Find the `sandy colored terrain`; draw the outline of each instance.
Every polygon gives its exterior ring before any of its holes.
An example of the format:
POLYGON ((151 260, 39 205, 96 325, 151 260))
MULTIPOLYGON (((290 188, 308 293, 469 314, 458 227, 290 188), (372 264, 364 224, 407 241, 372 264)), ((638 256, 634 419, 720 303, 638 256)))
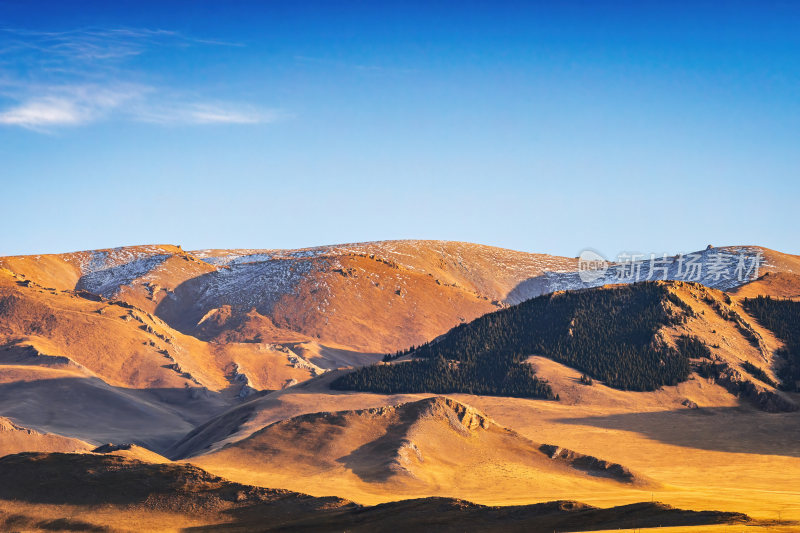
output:
MULTIPOLYGON (((322 465, 309 469, 307 462, 283 463, 273 470, 268 462, 255 471, 214 464, 214 454, 187 459, 207 467, 212 471, 236 481, 290 488, 302 485, 305 491, 315 495, 341 494, 362 503, 377 503, 407 497, 434 495, 461 497, 484 504, 507 505, 547 501, 567 496, 596 506, 609 506, 651 499, 690 509, 715 509, 744 512, 761 519, 800 519, 800 495, 795 482, 800 472, 800 413, 767 414, 739 401, 721 388, 696 378, 684 384, 649 393, 625 393, 596 384, 586 389, 595 389, 592 394, 575 397, 571 403, 455 394, 450 397, 485 412, 489 417, 534 442, 550 443, 621 464, 659 486, 646 488, 611 485, 593 489, 582 483, 571 485, 567 479, 538 486, 499 465, 487 464, 483 469, 465 470, 464 481, 432 491, 397 493, 395 487, 363 482, 338 464, 333 470, 322 465), (699 409, 688 409, 680 404, 686 396, 707 402, 699 409), (481 483, 482 479, 493 479, 492 483, 481 483)), ((389 405, 420 398, 426 395, 403 395, 387 396, 363 393, 348 393, 326 390, 326 377, 254 401, 258 406, 255 426, 301 414, 369 406, 389 405)), ((558 371, 577 380, 579 373, 552 362, 548 372, 558 371)), ((305 448, 295 439, 290 442, 301 451, 305 448)), ((325 461, 333 461, 334 457, 325 455, 325 461)))
POLYGON ((581 470, 566 459, 552 459, 533 442, 499 425, 478 411, 445 397, 433 397, 395 407, 305 415, 275 423, 242 440, 211 454, 193 458, 191 462, 220 475, 263 486, 305 486, 306 490, 323 482, 320 478, 335 479, 340 491, 356 493, 376 504, 389 494, 395 499, 425 494, 466 499, 486 494, 487 490, 519 488, 529 495, 549 493, 559 495, 571 493, 579 487, 587 491, 603 491, 609 488, 651 487, 653 482, 619 467, 581 470))
POLYGON ((5 270, 0 272, 0 412, 22 427, 75 438, 94 444, 135 442, 160 451, 204 421, 258 391, 277 390, 343 364, 366 363, 379 359, 378 355, 363 354, 310 342, 285 346, 278 343, 211 343, 180 333, 150 313, 123 302, 44 287, 5 270), (308 362, 303 354, 317 362, 308 362))
MULTIPOLYGON (((564 500, 524 506, 502 507, 481 506, 467 501, 448 498, 422 498, 372 506, 362 506, 341 498, 317 498, 295 492, 254 487, 230 482, 191 465, 146 461, 116 454, 47 454, 28 453, 0 457, 0 475, 5 483, 0 486, 0 528, 16 530, 165 531, 194 527, 204 531, 351 531, 366 532, 396 530, 477 531, 502 531, 534 533, 579 530, 585 525, 595 529, 607 527, 657 527, 662 525, 733 524, 763 524, 740 513, 682 510, 656 502, 643 502, 610 508, 599 508, 578 502, 564 500)), ((453 401, 437 401, 438 406, 453 405, 453 401)), ((459 420, 468 424, 477 419, 464 417, 459 420)))
POLYGON ((91 450, 93 447, 87 443, 77 439, 51 434, 43 433, 19 426, 6 418, 0 417, 0 456, 28 451, 45 452, 79 452, 91 450))
MULTIPOLYGON (((634 393, 642 396, 638 406, 567 405, 546 401, 452 395, 455 399, 481 409, 495 420, 534 441, 552 443, 621 464, 661 486, 645 489, 608 484, 597 488, 594 483, 570 483, 566 478, 537 484, 521 472, 496 461, 467 469, 457 477, 458 482, 431 491, 429 486, 417 493, 407 489, 401 493, 389 484, 365 483, 340 464, 332 469, 320 464, 311 469, 303 462, 259 463, 258 471, 232 467, 212 457, 188 459, 232 480, 288 488, 300 487, 313 495, 343 495, 364 503, 377 503, 405 497, 436 495, 459 497, 486 504, 501 505, 531 503, 567 497, 601 507, 654 499, 684 508, 740 511, 762 519, 782 518, 800 520, 800 493, 795 482, 800 474, 800 418, 797 413, 765 414, 746 405, 693 410, 660 404, 665 393, 634 393)), ((386 402, 387 398, 366 394, 306 394, 290 400, 296 409, 302 401, 310 411, 355 403, 366 405, 386 402)), ((289 444, 303 453, 303 441, 295 439, 289 444)), ((247 452, 242 452, 235 462, 246 463, 247 452)), ((326 455, 324 463, 333 462, 335 457, 326 455)), ((673 402, 686 390, 675 393, 673 402)))
MULTIPOLYGON (((126 302, 162 320, 173 329, 202 339, 223 342, 314 342, 361 352, 392 352, 431 340, 459 324, 536 294, 527 285, 539 286, 540 276, 567 274, 577 269, 577 259, 515 251, 462 242, 405 240, 337 245, 295 250, 206 250, 187 252, 174 245, 150 245, 60 254, 0 258, 0 267, 44 287, 60 290, 83 290, 126 302)), ((796 275, 800 272, 800 257, 754 246, 719 248, 723 252, 735 254, 740 250, 762 254, 764 261, 758 273, 796 275)), ((775 288, 777 294, 786 290, 775 288)))
MULTIPOLYGON (((731 292, 732 297, 738 300, 745 298, 752 298, 761 295, 766 295, 778 298, 782 298, 796 300, 800 299, 800 273, 784 272, 777 272, 775 273, 768 273, 757 280, 739 287, 731 292)), ((793 272, 800 272, 799 268, 793 272)))
POLYGON ((207 250, 188 253, 174 245, 150 245, 60 254, 0 258, 0 267, 43 287, 64 291, 81 289, 132 304, 142 311, 161 318, 174 329, 204 339, 225 342, 295 342, 318 341, 323 344, 363 352, 390 352, 430 340, 456 325, 498 308, 517 284, 548 271, 575 270, 576 259, 514 251, 468 243, 445 241, 387 241, 371 243, 349 244, 298 250, 207 250))
MULTIPOLYGON (((543 273, 574 270, 575 260, 444 241, 396 241, 294 250, 211 250, 188 253, 175 246, 146 246, 57 255, 0 258, 0 456, 24 451, 88 453, 99 445, 114 444, 97 457, 180 469, 195 464, 232 482, 321 496, 335 496, 367 505, 434 496, 457 498, 485 505, 524 505, 557 500, 573 500, 604 508, 656 500, 683 509, 740 512, 759 520, 800 520, 800 412, 766 412, 756 406, 766 397, 800 405, 800 395, 784 393, 746 373, 745 362, 758 366, 774 381, 782 342, 745 313, 740 299, 761 294, 800 298, 800 258, 765 249, 764 277, 727 292, 686 283, 669 283, 670 290, 692 309, 693 317, 658 334, 667 344, 688 333, 704 341, 730 380, 754 384, 755 397, 736 397, 722 380, 693 375, 688 381, 652 392, 628 392, 580 382, 581 372, 532 353, 528 360, 559 395, 560 401, 449 394, 451 400, 428 400, 433 394, 376 394, 332 391, 328 384, 348 368, 374 363, 386 352, 431 340, 454 326, 501 307, 520 284, 543 273), (633 477, 627 481, 550 457, 540 449, 546 443, 618 466, 633 477)), ((233 522, 228 502, 201 517, 193 500, 184 507, 135 506, 88 508, 85 503, 15 501, 0 502, 0 520, 11 530, 17 513, 40 530, 57 517, 79 521, 62 527, 110 523, 123 530, 179 528, 233 522)), ((741 525, 663 529, 675 531, 740 531, 741 525)), ((747 531, 790 531, 797 526, 760 524, 747 531)), ((194 480, 204 477, 191 469, 178 472, 194 480)))

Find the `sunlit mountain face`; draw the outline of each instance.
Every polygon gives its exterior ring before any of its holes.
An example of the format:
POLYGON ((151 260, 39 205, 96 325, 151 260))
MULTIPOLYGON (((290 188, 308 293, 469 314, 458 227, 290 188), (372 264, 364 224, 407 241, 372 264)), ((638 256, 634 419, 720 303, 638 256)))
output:
POLYGON ((800 528, 800 241, 791 218, 800 194, 798 172, 800 9, 788 2, 707 2, 700 5, 538 2, 240 2, 0 0, 0 481, 0 531, 318 531, 549 532, 558 531, 790 532, 800 528))

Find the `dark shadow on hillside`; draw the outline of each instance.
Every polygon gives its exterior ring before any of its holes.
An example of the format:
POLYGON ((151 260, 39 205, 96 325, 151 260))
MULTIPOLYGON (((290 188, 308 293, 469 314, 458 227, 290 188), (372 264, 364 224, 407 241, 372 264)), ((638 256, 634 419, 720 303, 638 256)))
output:
MULTIPOLYGON (((559 501, 520 506, 490 507, 448 498, 426 498, 399 501, 373 506, 362 506, 334 497, 313 497, 289 491, 255 487, 229 482, 191 465, 181 464, 150 464, 114 456, 21 453, 0 458, 0 499, 55 505, 107 506, 187 513, 216 522, 222 513, 231 518, 223 523, 199 526, 190 530, 211 531, 509 531, 540 532, 735 523, 743 525, 752 522, 745 514, 710 511, 685 511, 655 502, 637 503, 603 510, 574 501, 559 501)), ((10 517, 16 526, 28 525, 25 516, 10 517)), ((60 524, 67 527, 92 524, 73 521, 60 524)))
POLYGON ((181 388, 131 389, 111 386, 97 378, 66 378, 19 381, 0 384, 0 415, 8 417, 22 426, 46 432, 50 432, 93 442, 134 443, 160 453, 198 424, 229 406, 217 393, 198 388, 187 389, 181 388))
POLYGON ((235 434, 253 416, 256 406, 252 401, 245 404, 233 407, 211 418, 174 441, 162 454, 172 460, 184 459, 201 453, 209 449, 213 444, 235 434))
POLYGON ((13 499, 37 503, 87 505, 108 504, 122 505, 156 503, 165 509, 180 509, 191 501, 197 506, 210 503, 252 499, 258 501, 279 495, 280 491, 252 487, 229 482, 192 465, 148 463, 111 455, 103 455, 56 453, 32 453, 26 452, 0 457, 0 476, 6 483, 0 483, 0 499, 6 500, 13 499))
POLYGON ((68 531, 91 532, 104 532, 111 531, 108 527, 96 525, 82 520, 67 518, 48 519, 42 520, 33 517, 18 513, 6 514, 0 510, 0 530, 5 531, 56 531, 63 532, 68 531))
MULTIPOLYGON (((618 414, 605 416, 578 418, 562 418, 555 421, 565 424, 587 426, 633 432, 663 443, 682 447, 724 452, 800 457, 800 413, 765 413, 744 405, 739 407, 706 408, 656 412, 618 414)), ((619 445, 624 446, 624 440, 619 445)))
POLYGON ((289 388, 260 394, 238 405, 229 406, 226 410, 212 415, 172 444, 164 453, 169 458, 174 460, 183 459, 196 455, 206 450, 213 444, 237 432, 253 415, 257 411, 262 411, 282 405, 280 398, 287 390, 291 395, 302 394, 352 394, 348 391, 344 392, 330 390, 328 386, 331 381, 349 370, 334 370, 295 385, 289 388))
POLYGON ((744 514, 713 511, 689 511, 678 509, 656 502, 645 502, 604 509, 596 508, 576 501, 559 501, 517 506, 490 507, 444 497, 428 497, 368 506, 327 507, 301 516, 287 511, 278 518, 275 504, 257 505, 225 511, 234 518, 235 522, 187 529, 187 531, 292 531, 315 532, 341 531, 362 532, 386 532, 395 531, 468 532, 550 533, 555 532, 642 528, 668 526, 691 526, 715 524, 742 524, 755 523, 744 514))
POLYGON ((402 447, 410 443, 405 438, 412 424, 419 419, 419 409, 400 409, 400 420, 388 427, 386 433, 380 437, 359 447, 346 456, 342 457, 336 460, 354 473, 364 482, 386 482, 393 476, 406 473, 399 461, 398 453, 402 447))

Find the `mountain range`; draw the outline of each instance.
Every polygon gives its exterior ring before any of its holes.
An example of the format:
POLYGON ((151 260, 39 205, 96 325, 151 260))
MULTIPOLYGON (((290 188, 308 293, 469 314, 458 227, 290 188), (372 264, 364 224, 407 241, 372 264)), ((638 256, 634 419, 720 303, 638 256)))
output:
MULTIPOLYGON (((757 528, 790 528, 800 518, 791 481, 800 473, 798 394, 792 365, 797 365, 795 303, 800 306, 800 257, 755 246, 712 247, 684 256, 607 263, 602 271, 585 271, 582 260, 451 241, 383 241, 292 250, 185 250, 174 245, 148 245, 62 254, 0 257, 0 455, 0 469, 20 478, 46 467, 74 482, 51 492, 77 491, 74 499, 5 490, 0 502, 4 526, 45 529, 67 509, 86 528, 108 528, 121 516, 132 530, 137 514, 161 512, 177 527, 249 528, 258 515, 294 517, 287 509, 308 508, 307 530, 322 530, 325 522, 376 531, 381 523, 370 518, 405 505, 421 528, 431 505, 448 517, 524 528, 535 522, 569 524, 576 512, 597 514, 595 529, 663 520, 682 527, 738 522, 757 528), (109 486, 140 486, 142 498, 78 497, 88 472, 107 472, 109 486), (159 495, 175 478, 192 494, 163 503, 159 495), (201 505, 217 509, 194 519, 188 509, 201 505), (105 515, 88 512, 92 502, 111 506, 105 515), (165 482, 141 485, 141 472, 165 482), (568 501, 546 510, 529 506, 568 501), (645 506, 657 495, 664 504, 645 506)), ((299 528, 299 515, 274 526, 299 528)))

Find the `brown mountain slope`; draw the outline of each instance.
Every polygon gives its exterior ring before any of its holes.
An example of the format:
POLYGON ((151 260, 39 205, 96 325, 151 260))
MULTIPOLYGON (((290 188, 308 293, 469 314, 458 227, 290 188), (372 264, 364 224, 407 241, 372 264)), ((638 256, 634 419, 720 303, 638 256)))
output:
POLYGON ((118 444, 108 443, 95 448, 91 450, 93 453, 111 455, 127 458, 150 463, 170 463, 168 459, 146 448, 133 444, 118 444))
POLYGON ((390 492, 397 495, 448 495, 460 497, 488 486, 501 493, 514 491, 562 493, 576 484, 601 490, 609 483, 638 489, 650 487, 651 483, 621 466, 551 446, 537 444, 498 424, 473 408, 447 397, 433 397, 395 406, 352 411, 313 413, 274 423, 244 439, 212 453, 192 458, 191 462, 228 478, 263 486, 300 487, 317 494, 344 490, 357 494, 390 492))
MULTIPOLYGON (((530 358, 540 376, 547 378, 561 398, 560 402, 454 394, 456 399, 477 407, 534 442, 552 443, 625 465, 663 486, 653 490, 661 500, 684 507, 697 498, 707 508, 737 509, 736 503, 745 497, 759 516, 771 516, 771 504, 785 505, 792 496, 792 478, 800 467, 796 445, 797 411, 769 415, 753 406, 772 410, 779 400, 796 403, 797 395, 785 394, 745 370, 745 363, 756 365, 774 378, 774 350, 781 344, 747 315, 738 303, 722 292, 693 283, 671 282, 662 283, 684 307, 669 303, 675 310, 689 308, 684 321, 657 334, 667 344, 688 333, 706 343, 719 370, 716 376, 691 375, 688 381, 651 392, 630 392, 609 388, 599 381, 587 386, 579 381, 581 373, 540 356, 530 358), (748 487, 739 487, 734 480, 739 474, 748 480, 748 487)), ((429 394, 378 394, 332 391, 328 386, 341 370, 256 399, 216 417, 179 442, 170 452, 238 481, 291 488, 301 485, 316 494, 335 493, 373 503, 392 499, 397 492, 406 496, 437 494, 468 498, 483 503, 527 502, 562 497, 565 477, 541 487, 532 483, 515 485, 516 476, 525 469, 511 466, 499 481, 471 484, 473 471, 466 467, 465 483, 453 481, 446 467, 430 476, 424 467, 437 464, 438 456, 426 462, 412 463, 408 471, 396 471, 397 457, 415 458, 416 451, 402 441, 413 442, 424 460, 427 455, 422 445, 402 432, 392 440, 390 459, 370 462, 345 462, 380 447, 370 444, 391 433, 390 424, 372 433, 348 420, 339 424, 338 414, 327 417, 312 413, 390 406, 426 398, 429 394), (268 457, 260 468, 250 470, 244 465, 257 464, 251 455, 268 457), (361 468, 368 479, 362 479, 352 468, 361 468), (282 477, 280 470, 292 471, 292 476, 282 477), (316 434, 313 426, 330 428, 316 434), (438 481, 443 492, 433 492, 438 481), (385 481, 374 481, 383 474, 385 481)), ((630 488, 600 490, 576 483, 570 489, 573 496, 603 506, 641 500, 641 493, 630 488)), ((448 444, 444 448, 454 451, 451 466, 461 457, 458 446, 448 444)), ((496 473, 480 471, 482 477, 493 480, 496 473)), ((424 438, 418 442, 440 442, 437 438, 424 438)))
POLYGON ((157 274, 158 279, 171 280, 173 286, 210 269, 204 263, 191 264, 189 257, 178 246, 168 245, 145 245, 57 254, 47 254, 24 256, 12 256, 0 258, 0 265, 18 274, 23 275, 40 285, 61 290, 80 289, 87 285, 91 285, 92 292, 109 296, 116 294, 119 288, 151 274, 157 274), (172 268, 159 268, 168 260, 185 258, 185 264, 172 268))
POLYGON ((0 416, 0 456, 22 452, 78 452, 91 450, 92 446, 86 442, 58 435, 43 433, 27 428, 19 426, 7 418, 0 416))
POLYGON ((317 259, 275 260, 268 263, 236 265, 188 282, 176 289, 174 297, 159 304, 157 313, 180 330, 202 338, 243 341, 267 339, 282 330, 295 331, 324 343, 332 343, 367 352, 384 352, 424 342, 460 323, 497 308, 489 301, 463 289, 439 284, 434 278, 421 273, 392 267, 382 262, 358 256, 317 259), (292 280, 292 285, 277 292, 275 281, 268 281, 264 288, 268 293, 258 294, 261 271, 275 267, 298 269, 284 275, 291 277, 299 271, 304 274, 292 280), (229 282, 237 288, 220 290, 219 285, 229 282))
POLYGON ((769 273, 769 272, 755 280, 741 286, 731 291, 731 295, 738 300, 745 298, 753 298, 760 295, 796 300, 800 299, 800 274, 788 272, 779 272, 769 273))
POLYGON ((3 269, 0 273, 0 412, 25 426, 96 443, 131 440, 161 449, 213 414, 239 402, 255 390, 273 390, 310 377, 338 364, 339 355, 349 364, 362 356, 322 346, 302 345, 309 352, 325 353, 326 357, 314 358, 318 365, 305 360, 300 346, 295 352, 285 346, 256 343, 207 343, 175 331, 158 318, 129 304, 79 292, 46 288, 3 269))
MULTIPOLYGON (((710 373, 706 378, 767 411, 789 411, 797 409, 797 402, 787 395, 777 390, 778 379, 776 373, 777 367, 785 362, 775 354, 783 345, 770 331, 762 326, 744 310, 740 302, 729 297, 726 293, 694 283, 669 282, 670 291, 692 310, 693 314, 683 324, 662 330, 663 337, 673 342, 681 335, 689 335, 702 341, 709 349, 711 366, 704 366, 710 373), (760 369, 767 377, 755 375, 752 368, 760 369)), ((706 361, 694 361, 703 365, 706 361)))
MULTIPOLYGON (((797 402, 792 396, 777 390, 775 386, 777 366, 783 361, 774 354, 782 345, 771 332, 761 326, 745 312, 741 305, 722 292, 693 283, 675 282, 659 282, 683 307, 665 301, 671 310, 684 318, 679 324, 659 330, 653 340, 674 345, 681 336, 690 336, 704 343, 709 351, 709 358, 691 360, 695 368, 706 364, 711 374, 692 373, 686 382, 649 393, 628 392, 608 387, 598 380, 591 388, 580 383, 581 372, 541 356, 531 355, 527 361, 535 366, 537 375, 546 379, 564 404, 586 404, 600 407, 661 408, 683 409, 687 406, 731 407, 745 401, 767 411, 791 411, 797 409, 797 402), (752 367, 763 369, 770 381, 752 374, 752 367)), ((168 452, 173 457, 187 457, 217 449, 225 444, 239 440, 276 421, 321 409, 332 410, 374 407, 418 399, 429 394, 407 394, 399 389, 394 395, 364 395, 341 394, 329 389, 329 385, 339 374, 329 374, 289 389, 271 394, 230 410, 209 421, 176 443, 168 452)), ((602 291, 607 289, 598 288, 591 291, 602 291)))
MULTIPOLYGON (((546 292, 579 287, 576 259, 521 252, 461 242, 408 240, 338 245, 296 250, 206 250, 188 253, 172 245, 141 246, 63 254, 0 258, 0 265, 45 287, 64 290, 79 289, 122 300, 163 319, 174 328, 204 340, 274 342, 300 342, 312 340, 361 352, 391 352, 428 341, 458 324, 511 303, 546 292)), ((800 273, 800 258, 757 246, 717 248, 703 253, 761 253, 764 259, 760 273, 800 273)))
POLYGON ((218 266, 218 271, 190 281, 175 290, 175 297, 164 300, 156 312, 177 327, 203 338, 250 339, 270 334, 272 328, 295 331, 326 341, 364 351, 388 352, 425 342, 458 324, 495 309, 517 283, 550 269, 574 269, 575 260, 462 243, 442 241, 389 241, 286 251, 254 250, 210 251, 194 252, 197 256, 218 266), (196 325, 205 317, 214 317, 214 326, 196 325), (258 314, 243 314, 254 309, 258 314))
MULTIPOLYGON (((488 505, 525 504, 561 498, 572 498, 602 507, 621 505, 653 498, 682 508, 740 510, 761 519, 778 519, 777 509, 783 517, 800 521, 800 511, 796 506, 796 480, 800 472, 800 451, 797 446, 800 412, 767 414, 709 380, 695 375, 685 383, 651 392, 627 392, 608 388, 598 382, 591 386, 579 384, 580 373, 544 358, 536 361, 537 369, 562 391, 562 402, 459 394, 449 395, 456 400, 476 407, 502 425, 535 442, 551 443, 628 467, 634 472, 655 482, 656 488, 640 490, 623 483, 612 483, 601 490, 594 484, 513 485, 517 470, 510 470, 501 482, 472 485, 462 497, 488 505), (686 398, 700 404, 697 409, 683 405, 686 398)), ((331 373, 251 401, 217 417, 181 442, 187 447, 202 452, 207 443, 236 443, 270 424, 323 411, 360 410, 419 400, 431 395, 384 395, 368 393, 331 391, 327 385, 338 373, 331 373)), ((340 462, 320 476, 302 474, 305 441, 301 438, 290 452, 303 459, 290 469, 298 473, 286 482, 305 485, 307 493, 336 494, 365 503, 381 503, 399 498, 393 487, 382 492, 379 484, 356 481, 340 462)), ((258 475, 258 468, 252 472, 232 472, 230 476, 258 475)), ((418 494, 406 493, 401 496, 411 497, 437 494, 426 491, 418 494)), ((460 496, 442 487, 440 494, 460 496)), ((202 461, 203 455, 188 458, 188 462, 202 461)), ((285 480, 273 476, 272 487, 285 480)), ((333 427, 333 436, 346 429, 333 427)), ((458 482, 450 489, 459 490, 458 482)))
POLYGON ((65 254, 0 258, 0 265, 42 286, 63 290, 79 289, 128 302, 149 313, 156 314, 181 331, 208 340, 232 341, 295 342, 319 339, 324 343, 370 352, 390 352, 429 340, 459 323, 493 310, 518 283, 549 270, 574 270, 576 260, 463 243, 443 241, 389 241, 293 250, 211 250, 189 253, 170 245, 141 246, 65 254))
POLYGON ((156 389, 197 387, 201 386, 213 391, 220 391, 236 384, 232 374, 237 367, 254 371, 248 378, 255 381, 255 388, 279 389, 288 379, 305 379, 313 374, 312 369, 289 365, 287 353, 276 346, 255 343, 222 345, 206 343, 175 331, 156 316, 124 302, 67 291, 44 288, 30 281, 24 281, 7 271, 0 271, 0 347, 5 348, 5 361, 12 362, 26 361, 30 364, 66 365, 75 371, 99 377, 113 386, 156 389), (257 369, 253 363, 254 354, 259 360, 257 369), (44 356, 57 356, 61 359, 48 358, 44 356))
POLYGON ((336 245, 296 250, 208 250, 193 252, 196 256, 217 264, 230 264, 262 259, 266 256, 278 258, 327 257, 363 257, 392 266, 429 275, 444 285, 455 286, 493 300, 503 300, 520 281, 550 271, 570 271, 576 268, 576 259, 549 255, 524 252, 465 242, 432 240, 398 240, 336 245))
POLYGON ((209 531, 357 531, 361 532, 406 530, 445 531, 506 531, 549 532, 555 530, 594 530, 603 528, 729 524, 758 525, 742 513, 686 511, 655 502, 601 509, 573 501, 560 501, 513 507, 487 507, 460 500, 433 498, 409 500, 368 507, 337 498, 316 498, 294 492, 254 487, 230 482, 189 465, 150 463, 116 455, 66 454, 13 454, 0 459, 0 528, 11 530, 143 531, 183 529, 209 531))
POLYGON ((741 246, 707 247, 707 249, 683 255, 664 258, 654 257, 650 259, 645 255, 627 256, 627 262, 607 263, 607 268, 591 279, 585 279, 576 271, 548 272, 526 280, 515 287, 505 298, 506 303, 515 304, 541 295, 567 290, 576 290, 618 283, 631 283, 650 280, 667 280, 697 282, 709 287, 721 290, 732 290, 749 281, 770 273, 787 273, 800 272, 800 256, 787 254, 757 246, 745 245, 741 246))
POLYGON ((798 409, 796 403, 778 390, 777 370, 787 362, 775 353, 782 345, 771 332, 762 327, 725 293, 697 283, 677 281, 657 281, 635 284, 608 285, 584 290, 554 293, 481 317, 442 336, 438 339, 386 364, 361 369, 334 382, 333 388, 387 393, 428 392, 477 392, 500 395, 553 398, 559 391, 548 385, 544 394, 529 381, 517 381, 512 371, 532 372, 529 366, 518 366, 525 357, 539 354, 582 370, 589 377, 623 390, 648 390, 685 381, 694 371, 770 412, 798 409))
MULTIPOLYGON (((0 413, 29 428, 82 438, 92 444, 134 442, 181 457, 239 442, 270 424, 321 411, 360 410, 419 400, 430 395, 341 393, 328 390, 327 384, 341 370, 315 377, 319 370, 374 361, 376 357, 351 348, 370 339, 369 319, 381 344, 424 337, 426 323, 444 329, 461 321, 461 310, 485 305, 492 311, 490 291, 499 296, 515 274, 511 268, 502 288, 481 288, 480 267, 460 269, 457 259, 427 271, 440 250, 403 263, 401 254, 374 256, 356 251, 281 253, 268 259, 227 255, 215 266, 183 252, 162 247, 131 261, 125 250, 109 251, 98 270, 64 261, 41 267, 42 276, 78 278, 72 285, 39 284, 31 277, 4 271, 0 276, 0 413), (201 316, 188 335, 172 327, 195 303, 226 302, 201 316), (294 380, 302 383, 267 394, 238 398, 240 392, 281 388, 294 380), (76 286, 128 300, 114 301, 74 290, 76 286), (180 294, 200 278, 205 283, 182 302, 180 294), (432 318, 415 309, 414 304, 438 313, 432 318), (177 454, 173 443, 190 432, 177 454), (322 341, 331 336, 344 340, 341 345, 322 341), (402 282, 425 291, 403 291, 402 282), (297 323, 309 331, 291 331, 297 323)), ((721 369, 715 377, 692 376, 689 381, 649 393, 623 392, 600 384, 582 385, 577 371, 538 357, 531 360, 561 395, 561 402, 455 395, 455 399, 477 407, 532 442, 553 443, 626 466, 654 482, 655 497, 681 507, 745 510, 762 518, 775 518, 779 506, 791 514, 798 470, 796 413, 769 414, 753 410, 749 401, 769 407, 775 389, 744 369, 745 362, 759 367, 773 380, 777 362, 771 354, 781 344, 720 291, 675 283, 674 291, 696 314, 678 327, 660 332, 669 343, 685 332, 705 340, 721 369)), ((569 475, 538 478, 526 464, 511 464, 506 472, 465 469, 466 485, 458 485, 457 465, 441 451, 456 432, 426 420, 408 430, 439 435, 430 441, 440 447, 428 453, 417 443, 424 460, 409 474, 392 472, 384 483, 366 482, 344 464, 306 457, 302 451, 278 449, 282 457, 296 457, 291 483, 306 483, 318 494, 336 494, 366 502, 385 502, 397 497, 388 487, 400 486, 410 497, 434 493, 469 498, 482 503, 527 503, 565 497, 607 507, 651 499, 650 492, 625 483, 608 482, 566 466, 569 475), (331 467, 325 480, 302 469, 319 467, 319 461, 331 467)), ((372 443, 367 432, 348 428, 348 439, 372 443)), ((381 474, 388 466, 381 461, 354 465, 381 474)), ((463 445, 483 447, 493 439, 491 431, 463 445)), ((325 436, 310 429, 307 442, 323 446, 325 436)), ((771 267, 792 269, 790 258, 771 267)), ((37 260, 15 258, 18 267, 37 260)), ((394 248, 410 254, 414 248, 394 248)))

